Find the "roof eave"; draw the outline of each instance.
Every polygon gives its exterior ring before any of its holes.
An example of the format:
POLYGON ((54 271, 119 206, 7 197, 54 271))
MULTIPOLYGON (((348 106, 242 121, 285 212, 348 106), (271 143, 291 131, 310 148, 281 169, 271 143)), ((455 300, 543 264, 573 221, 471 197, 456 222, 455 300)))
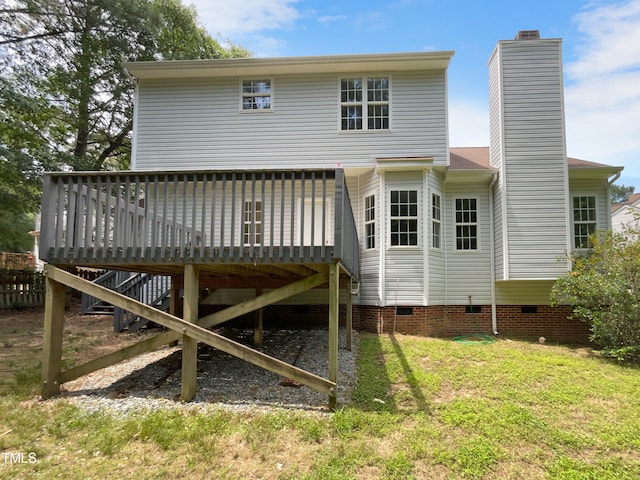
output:
POLYGON ((128 62, 124 64, 126 71, 132 76, 138 79, 225 77, 290 74, 342 73, 353 72, 377 72, 443 70, 448 67, 453 51, 438 51, 433 52, 373 54, 300 57, 258 58, 195 60, 161 61, 128 62))
POLYGON ((606 179, 621 172, 625 167, 611 166, 603 166, 601 167, 571 167, 568 169, 569 179, 606 179))

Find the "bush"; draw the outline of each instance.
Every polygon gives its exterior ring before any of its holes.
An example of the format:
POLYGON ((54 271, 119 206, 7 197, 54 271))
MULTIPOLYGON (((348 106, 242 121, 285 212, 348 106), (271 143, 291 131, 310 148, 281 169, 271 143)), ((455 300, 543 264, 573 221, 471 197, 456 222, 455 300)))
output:
POLYGON ((620 360, 640 361, 640 229, 629 227, 621 234, 598 232, 590 238, 591 248, 587 255, 571 257, 573 268, 569 275, 559 278, 553 288, 551 300, 554 305, 564 304, 572 307, 572 317, 588 322, 591 329, 591 340, 600 346, 607 355, 620 360))

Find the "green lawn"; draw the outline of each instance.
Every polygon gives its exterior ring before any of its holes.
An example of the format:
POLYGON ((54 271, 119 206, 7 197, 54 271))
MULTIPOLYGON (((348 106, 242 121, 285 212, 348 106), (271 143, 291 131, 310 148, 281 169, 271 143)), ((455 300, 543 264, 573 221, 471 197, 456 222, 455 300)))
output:
MULTIPOLYGON (((0 452, 34 452, 38 462, 20 464, 0 462, 0 478, 101 478, 164 479, 180 478, 343 479, 472 478, 640 479, 640 368, 612 363, 587 350, 503 340, 489 345, 462 345, 451 341, 403 336, 362 335, 360 344, 359 383, 353 395, 353 404, 328 415, 286 411, 246 414, 217 410, 205 415, 188 410, 156 411, 117 417, 103 413, 86 413, 67 403, 26 400, 29 387, 8 388, 0 401, 0 452)), ((34 386, 33 376, 25 372, 20 381, 34 386)))

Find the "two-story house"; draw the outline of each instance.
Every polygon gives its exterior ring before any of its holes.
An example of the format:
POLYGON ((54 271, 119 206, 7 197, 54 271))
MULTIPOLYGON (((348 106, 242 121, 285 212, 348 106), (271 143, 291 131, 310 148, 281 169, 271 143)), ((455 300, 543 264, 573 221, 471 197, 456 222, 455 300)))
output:
POLYGON ((568 341, 585 338, 586 327, 566 318, 567 310, 549 307, 549 293, 555 278, 568 272, 567 252, 588 247, 588 236, 597 229, 610 227, 609 184, 621 168, 566 157, 561 39, 540 39, 536 32, 522 32, 513 40, 499 42, 489 60, 490 147, 450 149, 448 136, 447 71, 452 51, 416 53, 130 63, 126 68, 137 84, 131 173, 49 175, 46 185, 41 257, 56 266, 77 264, 172 275, 176 281, 175 295, 184 286, 186 318, 210 308, 205 326, 214 325, 260 307, 264 318, 286 317, 302 324, 328 315, 335 320, 338 291, 355 326, 367 330, 439 335, 473 333, 480 329, 490 333, 568 341), (306 288, 282 288, 307 279, 306 288))

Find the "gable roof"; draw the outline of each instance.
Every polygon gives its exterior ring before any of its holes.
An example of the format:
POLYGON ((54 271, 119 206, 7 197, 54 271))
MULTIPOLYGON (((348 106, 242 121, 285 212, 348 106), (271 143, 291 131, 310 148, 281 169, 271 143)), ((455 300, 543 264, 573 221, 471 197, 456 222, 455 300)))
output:
MULTIPOLYGON (((456 148, 450 148, 450 169, 455 170, 489 170, 493 168, 490 165, 490 152, 489 147, 458 147, 456 148)), ((572 171, 585 171, 589 170, 612 174, 619 172, 622 168, 575 158, 571 157, 567 157, 568 168, 572 171)), ((640 199, 640 193, 637 198, 640 199)))

